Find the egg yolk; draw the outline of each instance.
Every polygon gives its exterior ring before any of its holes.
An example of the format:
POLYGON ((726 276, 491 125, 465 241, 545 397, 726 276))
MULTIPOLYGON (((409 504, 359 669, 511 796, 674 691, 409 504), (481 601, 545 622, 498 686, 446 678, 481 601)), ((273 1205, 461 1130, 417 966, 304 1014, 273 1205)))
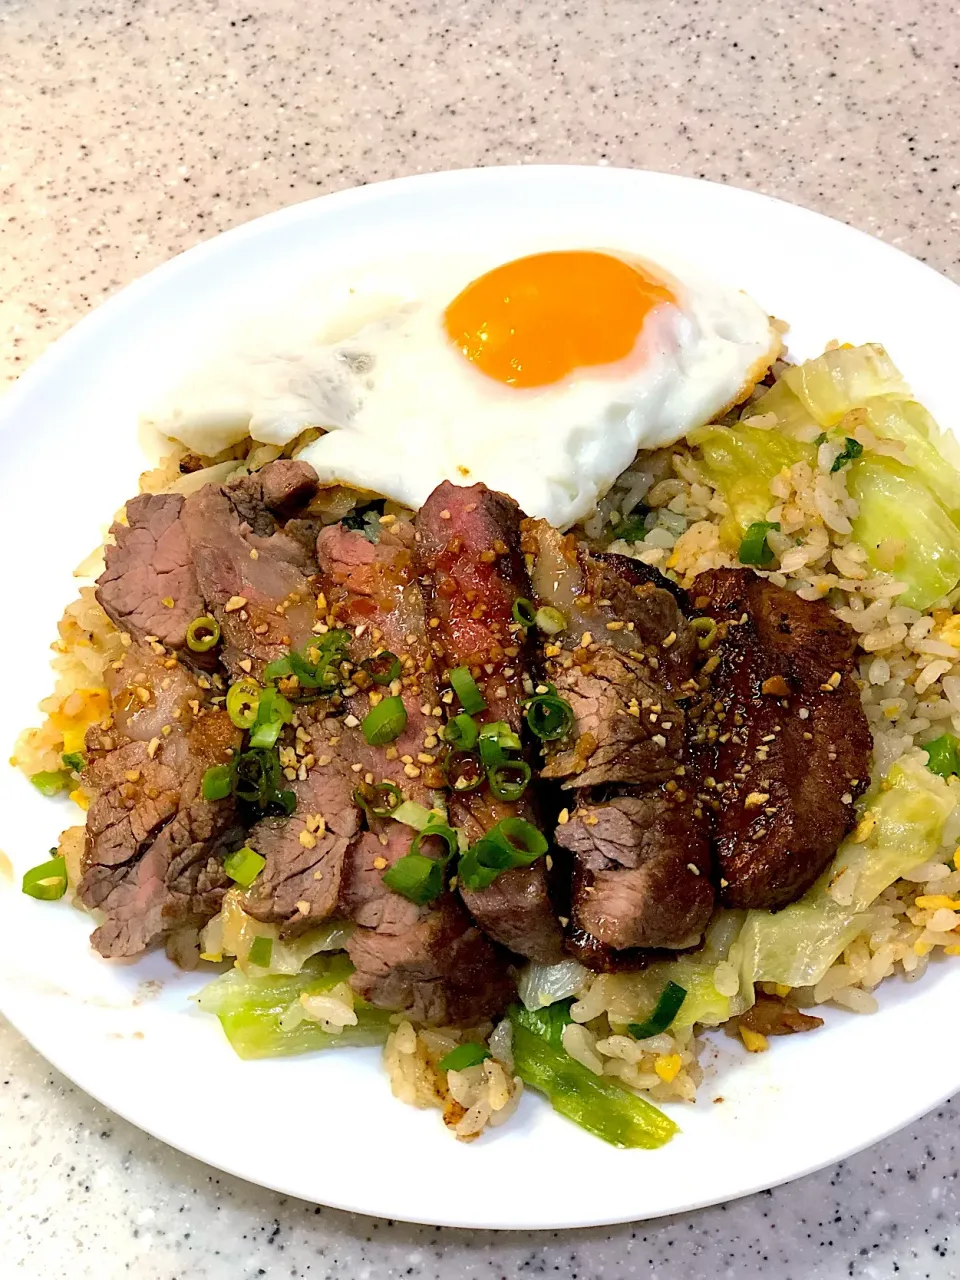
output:
POLYGON ((505 263, 470 283, 445 309, 444 322, 447 335, 478 370, 501 383, 520 388, 542 386, 557 382, 578 368, 614 363, 630 355, 648 314, 661 303, 676 301, 670 289, 638 267, 611 255, 595 251, 559 251, 536 254, 505 263))

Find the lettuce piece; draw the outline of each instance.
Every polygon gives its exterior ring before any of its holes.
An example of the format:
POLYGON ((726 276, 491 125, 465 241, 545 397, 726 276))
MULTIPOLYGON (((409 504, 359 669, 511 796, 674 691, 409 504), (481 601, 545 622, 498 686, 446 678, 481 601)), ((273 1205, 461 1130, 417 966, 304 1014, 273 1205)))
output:
POLYGON ((547 964, 530 961, 521 971, 518 983, 518 993, 525 1008, 531 1010, 543 1008, 577 993, 592 975, 577 960, 565 959, 552 964, 547 964))
POLYGON ((936 422, 923 406, 912 400, 900 401, 874 397, 866 401, 863 407, 868 428, 880 439, 898 442, 903 445, 903 462, 919 472, 924 482, 955 520, 960 514, 960 449, 952 436, 942 432, 936 422))
POLYGON ((888 458, 874 455, 863 457, 849 466, 848 490, 859 504, 859 514, 853 522, 853 535, 866 551, 869 562, 876 569, 888 570, 907 583, 907 589, 899 598, 899 603, 922 610, 952 590, 960 580, 960 528, 930 490, 919 472, 888 458), (899 541, 903 549, 891 558, 888 550, 899 541))
POLYGON ((781 377, 756 400, 744 407, 740 421, 747 423, 753 417, 774 413, 779 421, 777 429, 781 434, 793 435, 797 430, 819 425, 781 377))
POLYGON ((943 839, 944 823, 955 807, 959 791, 912 758, 905 757, 892 766, 884 780, 867 795, 859 832, 867 835, 859 841, 850 839, 841 846, 832 865, 802 899, 778 912, 749 911, 739 940, 743 953, 743 979, 751 982, 768 981, 792 987, 815 985, 864 925, 866 910, 882 891, 917 865, 934 857, 943 839), (827 890, 845 872, 852 873, 844 879, 853 883, 848 904, 840 905, 827 890))
MULTIPOLYGON (((737 547, 751 524, 764 520, 775 501, 770 490, 771 482, 783 470, 803 460, 815 466, 817 447, 796 440, 777 429, 764 429, 740 424, 732 427, 710 425, 691 434, 690 441, 701 448, 703 462, 713 481, 721 491, 730 509, 731 517, 722 526, 722 537, 729 546, 737 547)), ((751 408, 756 412, 761 401, 751 408)))
POLYGON ((815 421, 825 428, 834 426, 852 409, 877 396, 890 396, 902 399, 910 398, 910 390, 882 346, 874 343, 856 347, 845 347, 828 351, 816 358, 785 370, 782 379, 815 421))
POLYGON ((280 1024, 283 1014, 299 1001, 301 994, 322 994, 350 977, 354 967, 344 954, 311 957, 297 975, 249 977, 233 968, 203 988, 195 998, 201 1010, 217 1016, 232 1047, 242 1059, 283 1056, 336 1047, 379 1044, 385 1041, 390 1029, 389 1013, 373 1008, 357 997, 353 1004, 359 1023, 344 1028, 339 1034, 327 1033, 318 1023, 305 1019, 287 1028, 280 1024))

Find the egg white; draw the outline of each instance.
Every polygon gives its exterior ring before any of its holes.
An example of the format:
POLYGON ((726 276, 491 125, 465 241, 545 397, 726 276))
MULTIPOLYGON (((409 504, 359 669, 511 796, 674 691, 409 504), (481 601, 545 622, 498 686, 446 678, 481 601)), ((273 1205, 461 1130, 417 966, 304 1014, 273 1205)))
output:
POLYGON ((284 446, 308 426, 326 432, 297 454, 315 468, 322 484, 341 483, 376 492, 415 509, 444 478, 464 485, 481 481, 514 497, 525 512, 564 528, 587 515, 639 450, 669 445, 746 394, 780 349, 769 318, 751 298, 683 264, 641 264, 668 282, 678 302, 660 304, 649 314, 632 353, 619 363, 576 370, 555 385, 521 389, 505 386, 477 371, 449 341, 443 327, 443 310, 466 284, 503 259, 443 254, 382 263, 351 279, 317 284, 184 381, 150 417, 159 429, 200 453, 213 454, 245 437, 284 446))

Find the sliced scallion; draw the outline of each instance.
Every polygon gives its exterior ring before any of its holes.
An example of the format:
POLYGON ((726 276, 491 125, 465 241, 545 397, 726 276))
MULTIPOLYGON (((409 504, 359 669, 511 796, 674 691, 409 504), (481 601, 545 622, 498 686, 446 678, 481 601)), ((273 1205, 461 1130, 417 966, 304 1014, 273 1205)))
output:
POLYGON ((490 768, 487 775, 491 792, 497 799, 507 802, 513 802, 520 798, 531 780, 531 768, 524 760, 505 761, 490 768))
POLYGON ((780 522, 756 521, 749 526, 741 543, 738 554, 738 558, 741 564, 763 567, 770 564, 774 558, 774 553, 767 543, 767 535, 771 530, 780 531, 780 522))
POLYGON ((946 733, 925 744, 922 749, 928 753, 928 762, 927 766, 930 771, 944 778, 960 773, 960 741, 954 734, 946 733))
POLYGON ((382 880, 387 887, 418 905, 425 905, 441 895, 444 888, 446 865, 445 860, 435 860, 418 853, 408 853, 399 859, 393 866, 383 873, 382 880))
POLYGON ((566 618, 560 610, 551 606, 544 606, 536 610, 535 621, 538 630, 547 635, 555 635, 564 631, 567 625, 566 618))
POLYGON ((271 685, 261 692, 255 721, 251 730, 249 742, 252 748, 269 749, 275 745, 284 725, 291 722, 293 715, 293 709, 286 698, 271 685))
POLYGON ((629 1024, 628 1028, 634 1039, 641 1040, 660 1034, 668 1029, 675 1019, 686 997, 686 990, 679 984, 669 981, 664 988, 651 1015, 644 1022, 629 1024))
POLYGON ((528 629, 536 623, 536 611, 531 601, 519 596, 514 602, 512 610, 513 620, 525 629, 528 629))
POLYGON ((698 637, 698 647, 704 651, 710 648, 716 640, 718 625, 714 619, 706 617, 699 617, 691 620, 689 624, 690 628, 698 637))
POLYGON ((61 758, 62 763, 65 768, 74 772, 81 772, 85 766, 86 761, 84 753, 80 752, 62 753, 61 758))
POLYGON ((407 722, 407 712, 401 696, 392 696, 386 698, 370 709, 361 723, 361 729, 366 742, 373 746, 380 746, 394 741, 403 731, 407 722))
POLYGON ((424 827, 419 830, 410 845, 409 850, 411 854, 419 853, 424 840, 434 837, 443 841, 446 847, 446 851, 443 857, 444 862, 459 852, 458 835, 456 830, 432 814, 430 819, 424 827))
POLYGON ((523 819, 510 817, 502 819, 461 857, 458 868, 458 877, 468 890, 477 890, 488 887, 503 871, 530 865, 548 850, 548 841, 535 825, 523 819))
POLYGON ((485 779, 486 773, 476 755, 463 751, 453 751, 445 757, 443 765, 444 775, 448 786, 454 791, 459 793, 475 790, 485 779))
POLYGON ((202 795, 205 800, 212 801, 223 799, 230 795, 233 789, 235 777, 233 767, 229 765, 208 767, 203 776, 202 785, 202 795))
POLYGON ((266 865, 266 860, 248 845, 226 856, 224 863, 224 870, 228 877, 244 888, 249 888, 266 865))
POLYGON ((22 882, 22 893, 40 900, 57 900, 63 896, 67 887, 67 877, 64 856, 57 856, 30 869, 24 874, 22 882))
POLYGON ((186 640, 187 646, 191 651, 201 653, 209 651, 218 643, 221 633, 219 624, 215 618, 209 615, 204 615, 191 620, 186 629, 186 640))
POLYGON ((434 812, 417 802, 407 800, 399 805, 391 814, 394 820, 418 830, 422 830, 429 822, 434 812))
POLYGON ((831 473, 835 473, 841 469, 850 462, 860 457, 863 452, 863 445, 854 438, 846 437, 844 449, 835 459, 831 467, 831 473))
POLYGON ((371 678, 375 684, 384 686, 388 685, 400 677, 402 668, 399 658, 393 653, 387 650, 366 659, 361 663, 361 667, 371 678))
POLYGON ((475 746, 479 735, 479 728, 472 716, 464 712, 457 715, 448 723, 445 730, 444 739, 449 746, 455 749, 468 752, 475 746))
POLYGON ((573 725, 575 717, 570 703, 553 693, 547 693, 530 698, 525 704, 528 727, 535 736, 545 741, 552 741, 560 738, 567 734, 573 725))
POLYGON ((461 1071, 480 1064, 492 1056, 487 1046, 479 1043, 468 1041, 457 1046, 443 1057, 437 1064, 439 1069, 443 1071, 461 1071))
POLYGON ((474 715, 486 709, 486 703, 475 680, 466 666, 461 666, 451 670, 449 674, 450 683, 464 710, 469 714, 474 715))

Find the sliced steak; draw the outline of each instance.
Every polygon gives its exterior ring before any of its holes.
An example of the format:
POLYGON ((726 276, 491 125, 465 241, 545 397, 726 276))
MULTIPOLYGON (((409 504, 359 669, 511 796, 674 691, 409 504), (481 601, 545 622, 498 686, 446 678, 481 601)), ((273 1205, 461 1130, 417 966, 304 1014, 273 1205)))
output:
POLYGON ((202 924, 217 912, 227 882, 222 869, 222 854, 243 841, 231 799, 209 803, 201 797, 202 776, 209 766, 225 763, 240 744, 241 735, 224 712, 208 707, 207 694, 173 659, 163 659, 143 648, 131 647, 118 667, 108 669, 107 678, 114 710, 114 726, 89 730, 83 783, 94 793, 86 823, 86 845, 78 896, 85 906, 101 910, 106 918, 91 938, 96 949, 109 958, 137 955, 172 930, 185 924, 202 924))
MULTIPOLYGON (((346 704, 347 716, 338 734, 315 738, 311 750, 320 758, 340 757, 351 763, 355 786, 387 781, 400 788, 406 798, 432 808, 443 778, 436 763, 439 741, 436 730, 441 720, 421 591, 413 555, 414 531, 408 523, 399 520, 382 528, 378 544, 341 525, 328 526, 319 536, 317 549, 328 624, 352 630, 351 659, 357 665, 346 704), (401 736, 387 746, 370 747, 358 727, 372 706, 385 695, 402 697, 407 721, 401 736), (398 657, 402 673, 388 690, 375 685, 360 664, 387 649, 398 657)), ((512 988, 505 957, 480 933, 449 891, 431 905, 420 907, 390 890, 383 882, 384 871, 408 852, 414 833, 402 824, 368 815, 366 830, 350 844, 342 869, 339 908, 358 924, 346 948, 356 969, 349 981, 359 994, 377 1006, 404 1013, 418 1021, 438 1023, 469 1022, 496 1012, 509 1000, 512 988)))
POLYGON ((556 842, 574 854, 582 877, 574 892, 571 922, 602 945, 615 950, 663 948, 680 949, 697 944, 713 910, 714 894, 710 879, 710 848, 701 824, 696 821, 689 802, 679 802, 657 790, 641 794, 618 797, 606 803, 580 806, 555 832, 556 842))
POLYGON ((105 568, 98 581, 96 595, 101 606, 117 627, 141 641, 148 635, 172 651, 185 650, 187 626, 206 611, 181 515, 185 499, 179 494, 139 495, 126 504, 126 523, 116 522, 110 530, 114 543, 105 547, 105 568))
POLYGON ((713 811, 722 901, 732 907, 775 909, 794 901, 816 880, 855 821, 855 802, 868 783, 872 740, 854 676, 855 633, 823 602, 808 602, 749 571, 719 569, 698 576, 689 592, 697 608, 720 623, 720 638, 714 652, 719 662, 711 677, 711 699, 698 730, 705 780, 704 800, 713 811))
MULTIPOLYGON (((431 614, 436 619, 434 653, 444 672, 458 666, 468 666, 482 691, 488 708, 477 717, 481 722, 504 721, 518 734, 523 722, 524 678, 529 668, 526 637, 512 616, 516 599, 528 596, 530 588, 520 549, 521 512, 512 500, 479 484, 465 489, 444 481, 426 500, 416 519, 420 570, 429 587, 431 614)), ((553 908, 544 861, 539 860, 531 866, 502 873, 493 884, 483 890, 460 889, 464 902, 485 933, 516 953, 548 964, 561 958, 562 933, 553 908)), ((530 789, 516 804, 496 800, 485 783, 475 791, 450 795, 449 810, 452 823, 473 843, 505 817, 519 817, 540 825, 530 789)), ((448 710, 454 716, 460 708, 450 703, 448 710)))

